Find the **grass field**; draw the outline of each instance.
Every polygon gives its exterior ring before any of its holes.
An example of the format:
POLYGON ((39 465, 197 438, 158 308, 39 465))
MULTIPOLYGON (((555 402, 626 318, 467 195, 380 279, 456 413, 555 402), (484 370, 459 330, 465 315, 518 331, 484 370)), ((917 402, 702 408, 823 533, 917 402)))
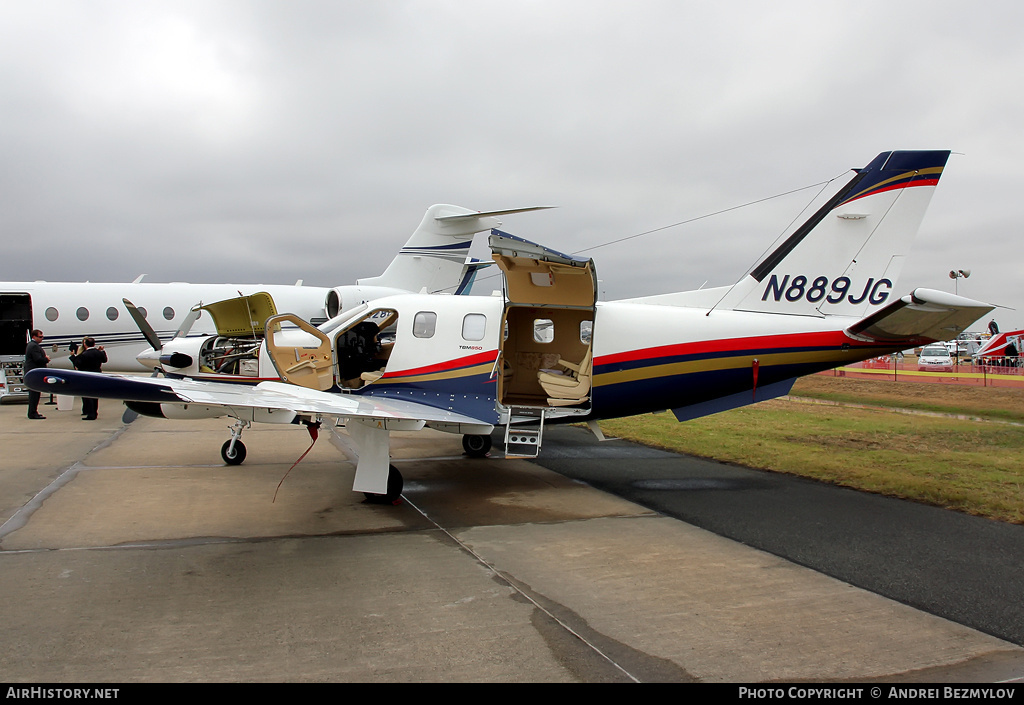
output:
POLYGON ((859 380, 818 375, 798 380, 789 398, 775 400, 679 424, 670 413, 638 416, 601 423, 605 433, 676 451, 754 467, 804 476, 858 489, 910 499, 1009 522, 1024 523, 1024 390, 886 381, 859 380))

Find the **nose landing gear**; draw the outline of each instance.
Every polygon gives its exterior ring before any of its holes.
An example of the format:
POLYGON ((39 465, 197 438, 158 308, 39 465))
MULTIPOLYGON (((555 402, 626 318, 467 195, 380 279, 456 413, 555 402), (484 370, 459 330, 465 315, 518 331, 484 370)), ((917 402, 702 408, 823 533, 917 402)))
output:
POLYGON ((232 437, 221 446, 221 454, 222 458, 227 465, 240 465, 246 459, 246 447, 241 441, 241 435, 244 429, 248 427, 250 423, 239 418, 230 429, 232 437))

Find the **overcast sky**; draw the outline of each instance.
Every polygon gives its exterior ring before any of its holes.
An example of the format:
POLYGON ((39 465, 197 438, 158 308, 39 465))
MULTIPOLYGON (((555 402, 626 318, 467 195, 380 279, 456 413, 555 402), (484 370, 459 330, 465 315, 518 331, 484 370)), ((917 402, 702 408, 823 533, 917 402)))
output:
MULTIPOLYGON (((1003 329, 1024 327, 1019 164, 1024 163, 1024 42, 1024 2, 749 2, 492 0, 122 1, 0 0, 0 224, 4 245, 0 280, 128 281, 145 272, 149 281, 340 284, 380 273, 432 203, 450 203, 480 210, 556 204, 557 210, 508 216, 502 229, 566 252, 581 250, 829 180, 889 149, 952 149, 951 157, 897 291, 923 286, 953 291, 950 269, 970 269, 959 293, 1017 309, 994 314, 1003 329)), ((592 251, 607 299, 734 283, 798 215, 817 190, 810 189, 592 251)))

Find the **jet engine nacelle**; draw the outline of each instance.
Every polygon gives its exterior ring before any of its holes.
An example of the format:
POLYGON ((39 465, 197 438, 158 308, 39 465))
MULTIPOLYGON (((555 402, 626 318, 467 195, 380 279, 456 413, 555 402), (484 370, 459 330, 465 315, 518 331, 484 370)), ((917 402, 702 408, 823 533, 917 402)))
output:
POLYGON ((326 296, 325 305, 328 319, 333 318, 360 305, 379 298, 390 296, 411 293, 407 290, 389 287, 373 286, 347 285, 332 288, 326 296))

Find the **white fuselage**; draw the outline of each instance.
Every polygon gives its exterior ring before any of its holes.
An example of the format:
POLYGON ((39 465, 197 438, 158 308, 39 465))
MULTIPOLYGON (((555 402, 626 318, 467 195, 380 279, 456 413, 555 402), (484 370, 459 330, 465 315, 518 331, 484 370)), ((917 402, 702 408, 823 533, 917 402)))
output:
MULTIPOLYGON (((304 286, 168 283, 128 283, 4 282, 1 294, 5 296, 28 296, 30 328, 41 329, 45 336, 44 345, 53 367, 70 369, 70 345, 87 336, 95 338, 98 345, 104 346, 109 361, 103 369, 111 371, 143 372, 147 369, 136 361, 136 356, 150 347, 121 301, 126 298, 145 311, 147 320, 162 340, 170 339, 194 305, 262 291, 270 292, 280 310, 294 311, 308 320, 326 320, 325 303, 330 288, 304 286)), ((202 315, 196 320, 189 335, 208 335, 215 332, 209 315, 202 315)), ((7 354, 24 354, 24 341, 13 341, 7 354)))

